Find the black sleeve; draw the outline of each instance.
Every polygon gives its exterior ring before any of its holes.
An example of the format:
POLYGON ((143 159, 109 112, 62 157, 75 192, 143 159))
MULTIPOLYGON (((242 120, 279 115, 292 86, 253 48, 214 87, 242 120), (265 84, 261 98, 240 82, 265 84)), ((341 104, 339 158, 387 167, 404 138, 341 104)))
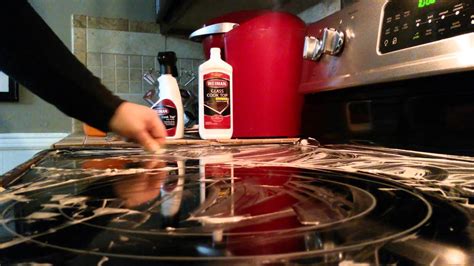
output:
POLYGON ((124 101, 111 93, 68 49, 29 4, 26 0, 7 0, 0 3, 0 70, 16 80, 41 98, 50 103, 66 114, 104 131, 108 131, 108 123, 117 108, 124 101))

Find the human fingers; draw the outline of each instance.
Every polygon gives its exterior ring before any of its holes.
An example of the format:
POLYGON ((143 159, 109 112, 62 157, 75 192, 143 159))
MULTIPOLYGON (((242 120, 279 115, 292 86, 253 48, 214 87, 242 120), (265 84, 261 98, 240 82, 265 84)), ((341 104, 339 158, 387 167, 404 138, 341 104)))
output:
POLYGON ((148 129, 151 136, 158 140, 159 144, 163 144, 167 135, 166 129, 162 122, 158 119, 154 113, 153 113, 150 120, 148 129))
POLYGON ((156 152, 160 150, 160 144, 158 140, 154 138, 149 134, 148 130, 142 130, 135 134, 134 138, 139 144, 143 146, 145 150, 152 152, 156 152))
POLYGON ((126 102, 125 102, 119 106, 109 124, 110 128, 115 132, 123 137, 136 142, 143 146, 147 150, 155 152, 160 149, 160 144, 164 143, 164 139, 166 136, 166 129, 154 111, 144 106, 126 102))

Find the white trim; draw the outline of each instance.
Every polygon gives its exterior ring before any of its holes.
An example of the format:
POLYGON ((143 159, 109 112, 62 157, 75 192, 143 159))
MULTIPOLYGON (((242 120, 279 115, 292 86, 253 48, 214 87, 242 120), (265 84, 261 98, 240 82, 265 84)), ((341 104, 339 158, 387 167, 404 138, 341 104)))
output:
POLYGON ((43 149, 50 148, 52 144, 66 137, 70 133, 0 133, 0 150, 22 150, 43 149))
POLYGON ((0 92, 8 92, 9 90, 9 77, 4 73, 0 71, 0 92))

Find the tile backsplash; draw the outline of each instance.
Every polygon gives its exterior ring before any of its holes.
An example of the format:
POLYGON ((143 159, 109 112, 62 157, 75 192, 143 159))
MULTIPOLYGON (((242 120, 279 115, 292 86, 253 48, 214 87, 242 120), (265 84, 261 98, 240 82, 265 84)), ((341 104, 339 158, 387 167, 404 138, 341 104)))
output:
MULTIPOLYGON (((142 78, 145 73, 153 72, 157 77, 159 72, 159 65, 155 56, 128 54, 120 54, 102 53, 88 52, 86 64, 88 69, 96 76, 100 78, 104 84, 113 92, 121 94, 142 94, 149 90, 151 86, 142 78)), ((203 61, 202 59, 184 58, 179 58, 177 62, 177 66, 180 77, 184 73, 193 73, 197 74, 197 70, 199 66, 203 61)))
MULTIPOLYGON (((72 20, 73 46, 73 52, 80 61, 95 75, 100 78, 107 88, 121 97, 127 100, 141 104, 146 104, 142 97, 153 86, 143 80, 143 74, 151 72, 158 76, 159 66, 155 56, 161 51, 174 51, 178 58, 177 66, 179 75, 178 80, 182 86, 189 78, 189 73, 197 73, 199 65, 204 62, 201 44, 181 39, 163 36, 159 32, 159 27, 156 23, 135 21, 118 18, 105 18, 80 15, 73 15, 72 20)), ((195 80, 187 85, 185 89, 197 95, 197 81, 195 80)), ((73 131, 82 131, 82 124, 78 121, 73 121, 73 131)))

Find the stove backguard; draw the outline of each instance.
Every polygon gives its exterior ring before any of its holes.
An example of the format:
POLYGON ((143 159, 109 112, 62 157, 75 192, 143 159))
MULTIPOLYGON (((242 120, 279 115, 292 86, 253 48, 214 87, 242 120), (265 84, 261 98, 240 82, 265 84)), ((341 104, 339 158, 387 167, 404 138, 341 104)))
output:
POLYGON ((372 84, 474 70, 474 0, 423 0, 361 0, 345 7, 340 11, 322 20, 308 25, 303 56, 307 58, 303 64, 300 92, 309 93, 362 86, 372 84))
POLYGON ((405 0, 379 0, 375 1, 361 0, 322 20, 308 25, 304 56, 309 59, 304 61, 300 91, 306 95, 302 118, 302 135, 316 138, 323 143, 340 143, 355 142, 374 143, 380 145, 456 154, 474 154, 474 121, 474 0, 425 1, 405 0), (344 44, 340 51, 332 49, 341 44, 341 36, 344 44), (322 48, 322 56, 317 53, 318 41, 322 48))

